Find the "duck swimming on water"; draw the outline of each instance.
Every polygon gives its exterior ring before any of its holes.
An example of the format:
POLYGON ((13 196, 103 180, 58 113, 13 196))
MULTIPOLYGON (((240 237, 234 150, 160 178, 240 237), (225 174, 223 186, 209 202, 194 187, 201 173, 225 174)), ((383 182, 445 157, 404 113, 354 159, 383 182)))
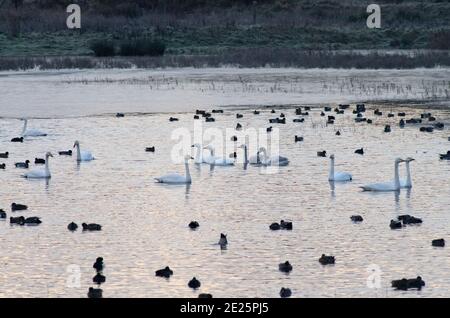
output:
POLYGON ((104 271, 103 270, 104 268, 103 257, 97 257, 97 258, 94 264, 93 263, 93 268, 98 272, 104 271))
POLYGON ((188 283, 188 286, 193 289, 197 289, 201 286, 201 282, 200 281, 195 278, 197 277, 193 277, 188 283))
POLYGON ((198 228, 199 227, 199 223, 196 221, 191 221, 188 226, 189 226, 190 229, 194 230, 198 228))
POLYGON ((290 261, 285 261, 287 262, 281 263, 279 265, 279 269, 281 272, 288 273, 292 271, 293 267, 289 262, 290 261))
POLYGON ((98 224, 93 223, 89 224, 83 223, 82 224, 83 231, 100 231, 102 228, 102 226, 98 224))
POLYGON ((291 290, 288 288, 283 288, 285 287, 281 288, 280 292, 279 293, 281 298, 287 298, 291 296, 292 294, 291 290))
POLYGON ((103 289, 97 288, 90 287, 88 291, 88 298, 102 298, 103 289))
POLYGON ((169 278, 173 275, 173 271, 167 266, 165 268, 155 271, 155 276, 167 278, 169 278))
POLYGON ((220 237, 218 244, 223 249, 225 249, 228 243, 227 239, 227 235, 226 235, 222 233, 221 232, 220 237))
POLYGON ((20 211, 27 210, 28 208, 28 206, 22 204, 12 203, 11 206, 11 210, 14 211, 20 211))
POLYGON ((42 222, 39 217, 27 217, 29 218, 25 218, 24 223, 24 224, 31 225, 37 225, 42 223, 42 222))
POLYGON ((24 225, 25 222, 25 218, 22 216, 18 217, 10 217, 10 224, 15 224, 24 225))
POLYGON ((363 221, 363 217, 359 215, 352 215, 350 218, 352 221, 356 223, 361 222, 363 221))
MULTIPOLYGON (((448 152, 445 154, 440 154, 439 156, 441 161, 442 160, 450 160, 450 151, 446 151, 448 152)), ((449 139, 450 141, 450 136, 449 139)))
POLYGON ((421 290, 424 285, 425 287, 425 283, 419 275, 417 278, 413 279, 406 279, 404 278, 400 280, 393 280, 391 283, 393 288, 397 289, 398 290, 403 290, 414 289, 421 290))
POLYGON ((434 239, 436 240, 432 240, 432 246, 437 247, 444 247, 445 245, 445 240, 443 239, 434 239))
POLYGON ((46 163, 45 159, 37 158, 35 158, 35 162, 36 166, 38 164, 44 164, 46 163))
POLYGON ((321 254, 323 255, 319 258, 319 262, 323 265, 328 265, 335 264, 335 257, 333 256, 326 256, 325 254, 321 254))
POLYGON ((69 151, 60 151, 57 153, 61 156, 72 156, 72 150, 67 150, 69 151))
POLYGON ((78 226, 76 223, 72 222, 67 226, 67 227, 69 231, 73 231, 72 232, 77 230, 78 226))
POLYGON ((99 285, 103 283, 105 283, 106 279, 107 278, 103 275, 99 273, 97 273, 93 278, 93 282, 99 285))
POLYGON ((23 137, 14 137, 16 138, 12 138, 11 141, 12 142, 17 142, 15 143, 19 142, 17 143, 23 143, 24 139, 23 137))
POLYGON ((19 162, 15 163, 15 167, 18 168, 28 169, 29 167, 30 162, 31 161, 27 160, 24 162, 19 162))

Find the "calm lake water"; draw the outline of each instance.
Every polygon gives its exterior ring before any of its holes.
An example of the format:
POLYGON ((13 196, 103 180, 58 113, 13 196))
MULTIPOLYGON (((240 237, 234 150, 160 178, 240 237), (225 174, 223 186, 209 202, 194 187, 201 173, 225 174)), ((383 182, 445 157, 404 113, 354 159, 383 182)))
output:
POLYGON ((303 123, 293 123, 294 106, 276 107, 277 115, 263 105, 306 104, 332 104, 361 100, 368 101, 367 116, 372 118, 378 100, 428 100, 448 106, 450 70, 374 71, 365 71, 273 70, 222 70, 115 71, 0 73, 0 152, 10 151, 10 159, 0 159, 8 168, 0 173, 0 206, 11 216, 40 216, 43 223, 36 227, 10 226, 9 221, 0 221, 2 244, 0 251, 0 297, 85 297, 94 275, 93 263, 98 255, 105 258, 107 282, 102 286, 104 297, 196 297, 201 292, 211 293, 216 297, 277 297, 281 287, 291 287, 294 297, 448 297, 450 293, 450 256, 446 248, 431 247, 431 239, 443 238, 450 242, 450 161, 440 161, 438 154, 450 150, 450 110, 437 110, 432 112, 447 128, 430 133, 419 132, 419 126, 397 127, 398 117, 387 118, 387 112, 405 111, 408 117, 418 117, 424 110, 417 107, 400 107, 384 103, 384 116, 374 118, 374 125, 356 124, 350 111, 337 116, 336 124, 327 127, 317 105, 303 123), (214 115, 216 123, 204 123, 203 127, 232 128, 239 122, 245 127, 266 128, 269 120, 283 112, 287 118, 287 125, 269 124, 280 129, 280 154, 290 159, 290 165, 268 175, 263 167, 214 167, 190 165, 193 182, 190 187, 156 185, 152 179, 169 172, 184 172, 183 166, 172 162, 171 151, 176 142, 170 136, 175 128, 194 129, 193 111, 197 108, 223 108, 225 113, 214 115), (393 179, 393 159, 408 156, 416 158, 412 164, 413 188, 399 193, 363 194, 358 187, 364 184, 393 179), (49 182, 25 180, 19 176, 25 171, 13 168, 14 162, 43 157, 48 150, 55 154, 50 163, 52 178, 49 182), (351 183, 335 184, 334 191, 327 180, 329 159, 316 157, 320 149, 336 155, 337 170, 351 172, 354 178, 351 183), (390 289, 390 280, 421 275, 427 286, 420 291, 401 292, 390 289), (76 165, 75 157, 58 157, 57 151, 71 149, 74 140, 79 140, 82 148, 91 150, 97 160, 76 165), (29 127, 47 131, 48 137, 28 138, 23 144, 9 143, 10 138, 20 135, 23 116, 31 117, 29 127), (396 230, 389 229, 389 221, 404 213, 423 218, 423 224, 396 230), (69 232, 66 227, 72 221, 102 224, 102 232, 69 232), (381 288, 367 288, 370 265, 380 269, 381 288), (269 231, 269 225, 282 219, 292 220, 294 231, 269 231), (70 265, 80 266, 81 274, 80 286, 68 287, 70 265), (167 265, 173 269, 174 275, 168 280, 155 277, 153 272, 167 265), (321 254, 336 256, 335 266, 323 266, 317 261, 321 254), (278 264, 287 260, 295 267, 289 275, 278 272, 278 264), (9 212, 11 202, 27 204, 30 210, 23 212, 9 212), (228 235, 228 248, 222 251, 216 244, 221 232, 228 235), (195 292, 186 286, 193 275, 201 281, 202 287, 195 292), (351 223, 349 216, 359 214, 365 218, 361 224, 351 223), (187 225, 192 219, 200 222, 199 230, 191 231, 187 225), (392 124, 392 133, 383 133, 384 124, 392 124), (353 153, 361 146, 366 150, 364 157, 353 153), (155 145, 156 153, 145 153, 144 148, 155 145), (294 143, 294 135, 304 136, 304 142, 294 143), (124 118, 114 118, 117 111, 128 113, 124 118), (179 122, 169 122, 170 115, 179 118, 179 122), (378 93, 373 93, 367 87, 379 87, 378 93), (253 115, 253 109, 261 109, 261 115, 253 115), (156 77, 167 84, 155 85, 156 77), (385 88, 382 82, 397 84, 385 88), (236 120, 237 112, 245 116, 236 120))

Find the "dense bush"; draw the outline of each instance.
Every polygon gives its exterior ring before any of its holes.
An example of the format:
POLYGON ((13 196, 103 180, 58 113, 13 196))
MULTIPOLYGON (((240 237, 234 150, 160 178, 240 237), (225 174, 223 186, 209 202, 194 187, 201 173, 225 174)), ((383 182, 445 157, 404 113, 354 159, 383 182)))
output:
POLYGON ((102 57, 110 56, 114 56, 115 54, 115 47, 113 42, 109 40, 95 40, 90 43, 90 49, 94 52, 95 56, 102 57))
POLYGON ((445 30, 434 33, 431 37, 428 44, 431 49, 436 49, 449 50, 450 48, 450 31, 448 30, 445 30))
POLYGON ((124 41, 120 44, 120 55, 125 56, 160 56, 164 55, 166 48, 165 43, 160 40, 158 40, 147 38, 137 38, 124 41))

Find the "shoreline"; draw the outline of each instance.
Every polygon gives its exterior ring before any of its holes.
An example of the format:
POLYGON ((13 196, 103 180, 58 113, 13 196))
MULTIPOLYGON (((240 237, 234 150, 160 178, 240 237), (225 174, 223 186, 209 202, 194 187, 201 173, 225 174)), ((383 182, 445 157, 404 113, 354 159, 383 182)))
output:
POLYGON ((37 69, 43 70, 86 69, 136 69, 199 68, 222 68, 226 67, 243 68, 263 68, 336 69, 390 69, 445 68, 450 67, 450 51, 417 51, 417 55, 400 52, 381 53, 377 50, 360 52, 346 51, 310 51, 281 48, 253 48, 251 49, 231 49, 219 54, 191 55, 181 54, 173 55, 169 54, 161 57, 122 57, 118 56, 108 57, 96 57, 88 55, 26 56, 11 57, 7 56, 0 56, 0 71, 21 71, 37 69))
MULTIPOLYGON (((393 108, 421 110, 449 111, 450 100, 440 100, 440 102, 447 102, 449 105, 436 105, 437 101, 433 101, 407 100, 383 100, 377 101, 353 100, 346 103, 352 105, 361 104, 365 104, 368 109, 374 109, 378 108, 385 111, 393 108)), ((292 110, 296 108, 308 106, 313 110, 319 110, 326 106, 337 107, 338 103, 313 103, 305 104, 265 104, 243 105, 211 105, 210 109, 222 109, 225 111, 250 111, 256 109, 263 111, 268 111, 272 109, 285 110, 292 110)), ((25 116, 31 120, 69 120, 87 118, 108 118, 106 117, 116 118, 116 112, 104 112, 104 113, 77 115, 63 117, 57 116, 45 116, 41 117, 31 116, 25 116)), ((187 115, 193 112, 191 109, 190 111, 156 111, 138 112, 134 111, 128 112, 121 112, 127 117, 150 117, 166 115, 187 115)), ((4 116, 0 115, 0 120, 21 120, 24 116, 4 116)))

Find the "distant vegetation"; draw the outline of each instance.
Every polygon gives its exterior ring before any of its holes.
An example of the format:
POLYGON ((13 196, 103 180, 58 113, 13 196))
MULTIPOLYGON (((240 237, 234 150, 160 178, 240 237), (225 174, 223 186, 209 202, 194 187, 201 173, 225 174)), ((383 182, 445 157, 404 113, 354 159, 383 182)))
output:
POLYGON ((20 70, 34 68, 38 66, 42 69, 98 68, 128 68, 132 67, 145 68, 186 67, 220 67, 227 66, 250 67, 290 67, 313 68, 356 68, 389 69, 398 68, 409 69, 419 67, 450 66, 450 52, 435 52, 417 53, 412 55, 398 54, 386 54, 372 53, 366 54, 341 52, 338 54, 332 51, 302 51, 286 48, 281 49, 271 48, 257 49, 232 49, 209 55, 170 55, 155 57, 144 57, 140 56, 126 57, 57 56, 53 57, 0 57, 0 70, 20 70))
POLYGON ((101 57, 114 56, 115 54, 115 47, 113 42, 109 40, 105 40, 101 39, 103 40, 96 40, 92 41, 90 45, 90 49, 94 52, 95 56, 101 57))
POLYGON ((156 40, 148 38, 136 38, 134 39, 126 40, 120 43, 120 55, 125 56, 163 56, 166 49, 166 45, 160 40, 156 40))
MULTIPOLYGON (((225 63, 231 56, 243 62, 242 52, 258 52, 261 64, 266 59, 261 56, 271 56, 276 51, 281 52, 283 57, 296 60, 290 52, 317 51, 329 52, 339 50, 390 50, 419 49, 450 50, 450 2, 443 0, 379 0, 382 12, 381 29, 371 30, 366 27, 366 5, 371 2, 348 0, 169 0, 137 0, 128 2, 113 0, 0 0, 0 39, 0 57, 61 56, 87 56, 110 57, 115 55, 126 56, 178 56, 166 60, 183 60, 220 59, 225 63), (82 30, 67 30, 65 23, 66 18, 65 5, 75 2, 82 6, 82 30)), ((284 64, 290 64, 293 60, 286 60, 284 64)))
POLYGON ((132 38, 134 39, 123 40, 118 43, 115 41, 103 39, 98 39, 91 41, 89 48, 93 51, 95 56, 100 57, 105 57, 118 55, 125 56, 163 56, 166 49, 166 45, 160 40, 153 39, 149 38, 132 38))

